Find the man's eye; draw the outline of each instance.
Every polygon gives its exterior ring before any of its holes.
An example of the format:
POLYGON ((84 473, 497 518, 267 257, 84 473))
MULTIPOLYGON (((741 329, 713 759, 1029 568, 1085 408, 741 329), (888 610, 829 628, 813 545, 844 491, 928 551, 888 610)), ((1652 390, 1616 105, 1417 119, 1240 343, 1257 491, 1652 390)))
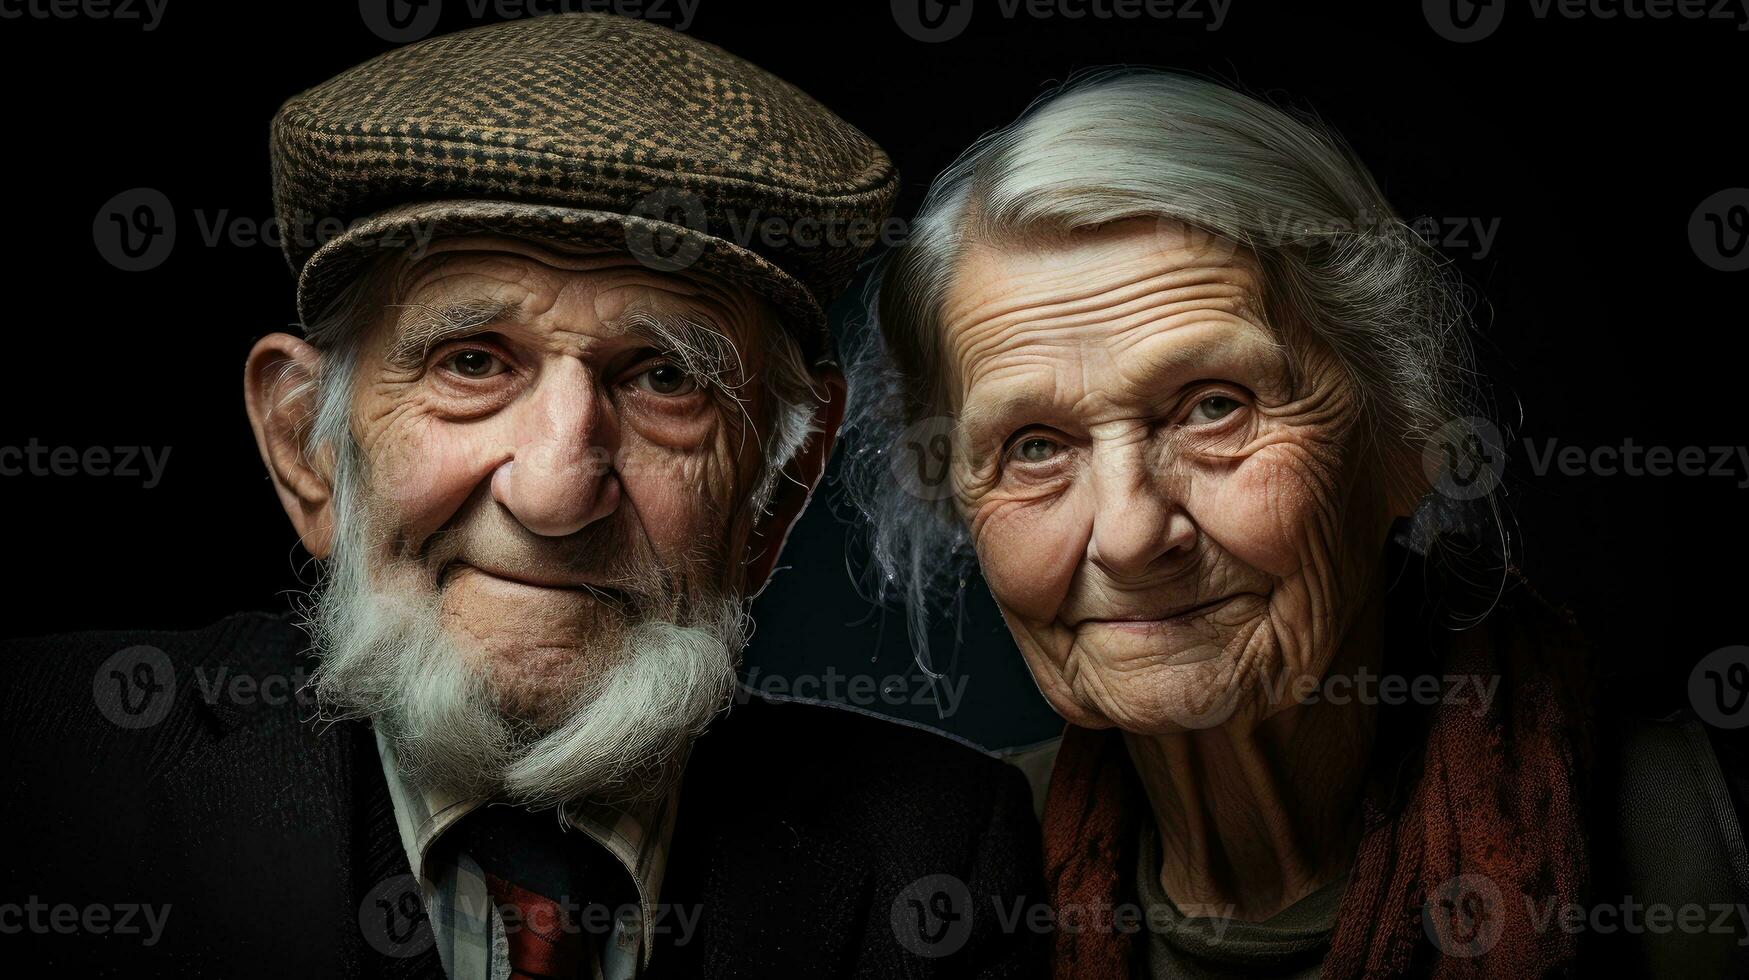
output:
POLYGON ((691 375, 678 365, 668 362, 663 362, 655 365, 638 375, 634 382, 639 387, 656 394, 667 396, 681 396, 690 394, 697 389, 697 383, 691 375))
POLYGON ((1193 408, 1190 414, 1190 421, 1194 423, 1206 423, 1220 420, 1241 407, 1241 403, 1236 399, 1223 395, 1212 395, 1201 400, 1193 408))
POLYGON ((1040 436, 1033 436, 1024 439, 1014 445, 1013 456, 1017 461, 1029 463, 1041 463, 1049 461, 1063 449, 1062 445, 1054 440, 1040 436))
POLYGON ((442 362, 447 369, 461 376, 474 379, 493 377, 507 368, 501 360, 485 350, 477 349, 464 349, 453 354, 442 362))

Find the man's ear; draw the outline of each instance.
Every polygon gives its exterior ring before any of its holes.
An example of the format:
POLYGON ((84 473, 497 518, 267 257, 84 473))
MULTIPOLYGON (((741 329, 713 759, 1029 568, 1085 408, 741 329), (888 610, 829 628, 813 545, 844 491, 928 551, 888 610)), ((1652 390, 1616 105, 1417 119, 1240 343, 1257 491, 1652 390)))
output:
POLYGON ((768 582, 789 532, 805 508, 829 460, 846 409, 847 387, 843 372, 837 366, 827 366, 816 371, 815 384, 827 397, 816 409, 815 422, 817 429, 779 475, 765 516, 750 536, 745 567, 746 578, 744 596, 755 597, 768 582))
POLYGON ((334 507, 331 474, 318 468, 310 443, 317 405, 317 383, 322 354, 301 339, 283 332, 262 337, 252 348, 245 367, 244 390, 246 407, 259 449, 281 503, 306 550, 317 559, 326 558, 332 550, 334 507))

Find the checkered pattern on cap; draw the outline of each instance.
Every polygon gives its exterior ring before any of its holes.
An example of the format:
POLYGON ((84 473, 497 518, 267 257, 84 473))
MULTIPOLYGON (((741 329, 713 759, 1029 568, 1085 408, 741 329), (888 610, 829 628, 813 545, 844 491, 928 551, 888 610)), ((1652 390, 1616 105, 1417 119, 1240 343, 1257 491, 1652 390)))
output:
POLYGON ((893 202, 898 176, 881 147, 790 84, 720 49, 664 27, 604 14, 572 14, 513 21, 437 37, 387 52, 293 98, 274 117, 271 148, 276 211, 284 227, 346 228, 325 243, 310 235, 286 235, 286 257, 299 277, 299 310, 306 320, 319 314, 377 245, 409 241, 408 227, 426 235, 488 230, 555 241, 622 249, 745 284, 771 299, 813 353, 824 349, 824 308, 845 285, 893 202), (784 230, 776 234, 748 233, 762 224, 784 230))

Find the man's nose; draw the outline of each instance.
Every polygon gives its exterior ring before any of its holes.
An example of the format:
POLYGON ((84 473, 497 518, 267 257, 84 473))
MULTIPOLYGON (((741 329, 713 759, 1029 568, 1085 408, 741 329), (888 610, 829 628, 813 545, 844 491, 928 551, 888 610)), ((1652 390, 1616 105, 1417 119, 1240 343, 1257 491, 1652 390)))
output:
POLYGON ((1133 446, 1113 453, 1110 457, 1096 463, 1093 474, 1094 517, 1089 547, 1089 559, 1114 579, 1136 579, 1146 576, 1164 557, 1189 553, 1194 546, 1197 532, 1193 521, 1180 503, 1180 477, 1157 466, 1143 446, 1133 446))
POLYGON ((493 498, 531 532, 544 536, 565 537, 612 514, 620 503, 621 485, 612 464, 616 425, 591 374, 580 362, 572 361, 551 371, 517 412, 515 454, 494 472, 491 483, 493 498))

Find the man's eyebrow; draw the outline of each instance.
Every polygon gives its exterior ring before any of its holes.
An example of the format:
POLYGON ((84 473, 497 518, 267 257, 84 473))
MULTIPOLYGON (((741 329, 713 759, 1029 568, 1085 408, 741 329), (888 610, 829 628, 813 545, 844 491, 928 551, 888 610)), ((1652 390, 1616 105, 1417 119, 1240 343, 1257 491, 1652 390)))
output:
POLYGON ((683 369, 705 388, 718 390, 732 404, 746 422, 743 437, 750 431, 758 435, 741 389, 748 381, 745 362, 733 337, 708 319, 690 314, 634 309, 623 314, 609 324, 629 336, 640 338, 680 363, 683 369))
POLYGON ((394 336, 387 351, 386 360, 393 366, 411 369, 423 364, 432 349, 451 339, 472 335, 487 325, 513 318, 519 308, 516 304, 502 301, 479 299, 432 306, 417 304, 402 304, 394 336))
POLYGON ((728 334, 707 319, 688 314, 642 310, 633 310, 615 319, 611 325, 628 335, 640 338, 677 360, 688 373, 701 382, 718 388, 732 395, 745 381, 745 365, 737 344, 728 334))

